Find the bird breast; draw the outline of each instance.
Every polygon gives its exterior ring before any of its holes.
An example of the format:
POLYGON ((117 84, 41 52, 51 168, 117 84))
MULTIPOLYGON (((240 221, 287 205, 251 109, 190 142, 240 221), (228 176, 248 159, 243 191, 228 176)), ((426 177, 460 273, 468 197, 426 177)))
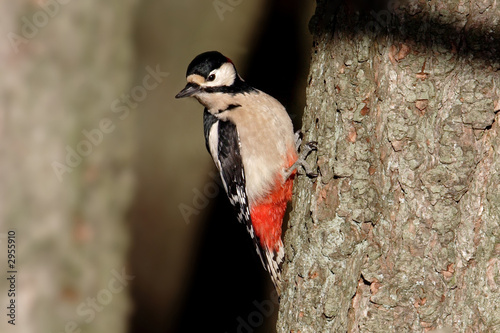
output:
POLYGON ((247 194, 250 206, 257 202, 267 195, 271 193, 277 182, 283 184, 285 171, 295 160, 290 161, 290 156, 296 156, 292 122, 285 109, 276 99, 262 92, 257 92, 240 96, 236 95, 232 103, 242 106, 218 114, 217 117, 222 120, 229 120, 236 124, 240 142, 241 154, 245 173, 247 194))

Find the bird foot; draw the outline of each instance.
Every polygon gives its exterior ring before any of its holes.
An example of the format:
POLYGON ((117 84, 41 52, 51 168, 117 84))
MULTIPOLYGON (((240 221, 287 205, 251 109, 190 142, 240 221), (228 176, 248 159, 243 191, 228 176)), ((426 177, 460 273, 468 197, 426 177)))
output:
POLYGON ((303 168, 307 176, 314 178, 318 176, 318 174, 314 172, 312 168, 306 161, 307 156, 313 151, 317 149, 317 141, 311 141, 306 143, 301 150, 299 150, 302 142, 302 134, 300 130, 296 132, 295 131, 296 147, 299 152, 299 156, 297 160, 291 167, 287 169, 285 175, 286 180, 293 172, 295 170, 300 166, 303 168))

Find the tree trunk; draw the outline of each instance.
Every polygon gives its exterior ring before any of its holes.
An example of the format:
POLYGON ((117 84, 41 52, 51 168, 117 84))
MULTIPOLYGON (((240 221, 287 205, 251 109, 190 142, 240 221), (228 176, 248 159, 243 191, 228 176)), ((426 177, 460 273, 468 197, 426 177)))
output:
POLYGON ((130 310, 126 287, 131 283, 125 265, 128 242, 128 232, 123 218, 132 194, 131 160, 134 144, 132 116, 123 117, 125 113, 114 113, 111 105, 130 89, 133 54, 129 37, 132 24, 133 0, 97 1, 48 0, 44 1, 3 1, 0 5, 1 38, 0 45, 0 274, 0 332, 44 333, 126 332, 128 314, 130 310), (15 263, 7 265, 7 247, 15 232, 15 263), (13 302, 16 310, 8 309, 13 302))
POLYGON ((314 39, 306 108, 303 124, 306 141, 318 140, 318 153, 310 157, 310 163, 316 158, 320 174, 318 178, 299 177, 296 182, 294 206, 285 240, 288 261, 285 268, 285 282, 278 322, 278 332, 425 332, 440 329, 451 332, 499 332, 500 328, 500 146, 498 114, 500 107, 500 7, 495 0, 471 1, 418 1, 391 3, 385 8, 359 8, 343 3, 319 0, 316 13, 310 24, 314 39))

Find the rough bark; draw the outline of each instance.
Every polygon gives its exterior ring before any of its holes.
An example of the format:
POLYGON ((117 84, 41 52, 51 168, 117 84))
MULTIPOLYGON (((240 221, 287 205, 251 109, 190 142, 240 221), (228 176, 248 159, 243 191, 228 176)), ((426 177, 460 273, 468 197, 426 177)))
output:
POLYGON ((317 179, 299 178, 296 184, 294 206, 285 240, 287 257, 284 292, 282 296, 277 332, 400 332, 411 331, 500 332, 500 146, 498 114, 500 107, 500 24, 500 7, 495 0, 473 1, 430 1, 394 2, 387 8, 359 8, 329 1, 318 1, 316 13, 310 24, 314 39, 306 108, 303 123, 306 140, 317 140, 319 149, 315 156, 320 175, 317 179))
POLYGON ((1 38, 0 45, 0 234, 0 332, 125 332, 130 308, 127 295, 128 280, 117 282, 113 272, 121 274, 126 265, 125 260, 128 243, 128 233, 123 217, 131 197, 133 180, 130 166, 133 149, 132 117, 122 118, 111 110, 111 103, 130 90, 132 51, 129 37, 133 10, 133 0, 96 1, 17 1, 3 1, 0 5, 1 38), (7 234, 10 229, 16 231, 16 296, 8 296, 10 283, 7 278, 7 234), (16 303, 16 326, 8 324, 8 306, 13 297, 16 303), (68 147, 75 151, 85 151, 79 158, 74 156, 67 162, 68 147), (82 130, 92 132, 94 144, 81 143, 91 141, 82 130), (54 162, 60 163, 58 177, 54 162), (87 302, 94 300, 96 307, 87 302))

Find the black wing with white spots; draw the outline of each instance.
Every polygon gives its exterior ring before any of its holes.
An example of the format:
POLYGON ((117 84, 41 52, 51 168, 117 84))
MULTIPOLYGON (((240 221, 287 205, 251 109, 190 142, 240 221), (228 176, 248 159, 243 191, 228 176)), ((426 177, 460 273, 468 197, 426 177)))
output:
POLYGON ((242 223, 250 220, 250 216, 247 198, 245 188, 245 175, 240 152, 240 147, 238 135, 235 124, 229 121, 220 121, 218 131, 218 160, 220 164, 220 173, 226 189, 227 194, 231 203, 235 208, 237 213, 238 221, 242 223))
POLYGON ((267 270, 267 265, 263 262, 267 259, 262 255, 262 250, 260 246, 260 240, 255 233, 251 219, 249 205, 245 187, 245 174, 242 160, 240 152, 240 143, 236 125, 229 121, 223 121, 219 120, 218 125, 218 158, 220 174, 228 197, 235 210, 239 222, 244 224, 254 243, 257 252, 264 266, 267 270))

